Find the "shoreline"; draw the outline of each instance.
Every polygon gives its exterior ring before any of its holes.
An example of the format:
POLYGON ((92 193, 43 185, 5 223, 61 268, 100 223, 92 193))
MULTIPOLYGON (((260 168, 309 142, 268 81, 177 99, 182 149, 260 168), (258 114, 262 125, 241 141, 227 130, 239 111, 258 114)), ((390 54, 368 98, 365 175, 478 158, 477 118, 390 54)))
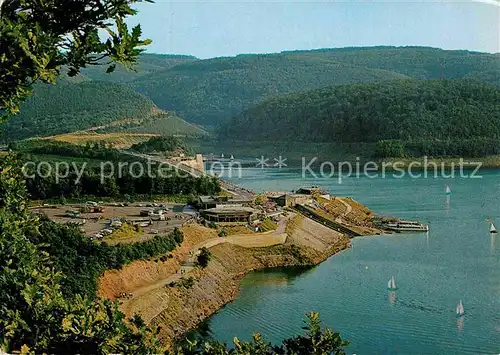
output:
MULTIPOLYGON (((274 269, 299 267, 307 269, 317 266, 329 258, 338 254, 350 247, 351 241, 347 239, 332 246, 325 252, 318 252, 311 248, 304 246, 297 247, 291 244, 275 247, 253 248, 250 253, 256 252, 261 255, 252 255, 255 259, 239 268, 228 254, 243 254, 242 250, 237 250, 242 247, 230 246, 221 244, 213 248, 212 252, 228 272, 216 270, 217 267, 208 267, 204 270, 197 270, 195 285, 190 289, 180 289, 183 287, 174 287, 166 293, 176 304, 185 305, 180 308, 168 309, 151 319, 150 326, 161 327, 160 338, 168 347, 188 333, 195 331, 204 322, 238 297, 240 290, 241 280, 251 272, 274 269), (170 329, 163 329, 166 323, 170 329), (210 297, 204 297, 207 292, 210 297), (236 251, 229 249, 235 247, 236 251), (225 253, 225 257, 219 257, 225 253)), ((248 255, 248 250, 243 252, 248 255)))
POLYGON ((198 328, 200 324, 236 298, 239 293, 241 280, 250 272, 268 269, 292 267, 314 267, 351 246, 351 241, 348 237, 321 224, 302 216, 297 216, 286 231, 286 239, 280 244, 258 247, 250 247, 229 242, 212 243, 218 241, 216 231, 193 223, 185 227, 185 242, 165 261, 154 260, 138 261, 128 265, 121 270, 107 270, 99 281, 99 296, 115 300, 120 293, 133 293, 132 299, 123 299, 120 303, 120 309, 128 318, 138 313, 151 328, 161 327, 159 335, 161 342, 170 347, 177 340, 198 328), (208 265, 204 270, 193 266, 187 273, 180 272, 190 252, 201 244, 209 245, 212 256, 208 265))

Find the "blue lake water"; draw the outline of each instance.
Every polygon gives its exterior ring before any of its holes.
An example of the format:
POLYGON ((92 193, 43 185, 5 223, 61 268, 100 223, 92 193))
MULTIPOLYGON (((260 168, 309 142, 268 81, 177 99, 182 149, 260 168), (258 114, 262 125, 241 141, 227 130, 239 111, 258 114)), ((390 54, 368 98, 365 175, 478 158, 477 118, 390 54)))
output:
POLYGON ((292 190, 304 185, 318 185, 335 195, 352 197, 371 208, 375 213, 419 220, 430 224, 430 233, 392 235, 357 238, 353 241, 353 248, 331 258, 315 268, 302 272, 283 270, 250 273, 242 282, 240 296, 211 318, 207 324, 208 333, 215 338, 230 343, 234 336, 248 340, 252 333, 259 332, 268 340, 276 343, 301 331, 305 312, 318 311, 324 323, 352 342, 347 352, 355 354, 500 354, 500 236, 490 235, 488 219, 493 219, 500 228, 500 170, 481 171, 482 179, 404 178, 344 178, 340 185, 337 178, 303 179, 299 169, 244 169, 241 177, 231 179, 236 184, 259 191, 266 190, 292 190), (455 309, 459 299, 463 301, 466 313, 463 319, 456 319, 455 309), (387 293, 387 282, 391 276, 395 277, 399 289, 393 294, 387 293), (452 195, 447 197, 444 192, 446 183, 452 188, 452 195))

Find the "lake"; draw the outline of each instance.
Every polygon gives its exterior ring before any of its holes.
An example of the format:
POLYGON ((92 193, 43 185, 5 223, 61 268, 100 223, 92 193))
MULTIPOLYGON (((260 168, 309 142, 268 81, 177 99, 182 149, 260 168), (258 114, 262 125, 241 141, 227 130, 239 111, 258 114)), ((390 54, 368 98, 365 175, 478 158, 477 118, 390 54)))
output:
POLYGON ((364 237, 353 239, 353 248, 330 258, 319 266, 303 272, 295 270, 276 270, 250 273, 242 282, 239 297, 208 320, 205 328, 209 335, 219 340, 231 343, 233 336, 249 341, 251 333, 260 332, 267 340, 277 343, 284 338, 301 332, 305 312, 318 311, 325 325, 341 333, 342 337, 352 342, 348 354, 500 354, 500 236, 490 235, 488 219, 493 219, 500 228, 499 194, 500 190, 500 170, 483 170, 481 179, 459 178, 450 179, 440 178, 343 178, 340 184, 337 178, 302 178, 300 169, 282 168, 243 168, 241 177, 231 179, 234 183, 257 191, 270 190, 290 191, 304 185, 317 185, 335 195, 352 197, 370 208, 377 214, 415 219, 430 224, 430 233, 424 233, 364 237), (455 308, 460 299, 463 303, 466 314, 464 318, 456 319, 455 308), (387 292, 387 282, 393 275, 399 287, 395 293, 387 292), (451 186, 452 193, 449 197, 445 195, 445 185, 451 186))

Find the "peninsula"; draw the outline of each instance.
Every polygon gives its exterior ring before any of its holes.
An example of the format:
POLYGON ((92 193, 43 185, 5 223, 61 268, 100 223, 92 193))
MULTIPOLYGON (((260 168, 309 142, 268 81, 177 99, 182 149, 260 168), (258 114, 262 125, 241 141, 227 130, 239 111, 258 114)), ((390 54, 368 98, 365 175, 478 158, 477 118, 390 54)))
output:
POLYGON ((273 193, 255 196, 252 201, 232 191, 233 197, 215 196, 200 196, 200 219, 183 225, 184 242, 165 259, 135 261, 120 270, 107 270, 99 279, 98 294, 111 300, 121 298, 120 309, 128 316, 138 313, 148 325, 161 328, 160 338, 165 344, 169 344, 195 328, 203 321, 237 296, 240 280, 249 272, 260 269, 293 266, 312 267, 350 246, 352 237, 382 233, 372 222, 374 215, 369 209, 349 198, 330 196, 317 188, 301 188, 292 194, 273 193), (196 267, 196 256, 204 247, 210 251, 211 258, 206 268, 196 267), (263 232, 251 230, 247 227, 247 220, 254 212, 262 219, 249 222, 258 229, 271 229, 263 232), (210 227, 200 225, 201 220, 210 227))

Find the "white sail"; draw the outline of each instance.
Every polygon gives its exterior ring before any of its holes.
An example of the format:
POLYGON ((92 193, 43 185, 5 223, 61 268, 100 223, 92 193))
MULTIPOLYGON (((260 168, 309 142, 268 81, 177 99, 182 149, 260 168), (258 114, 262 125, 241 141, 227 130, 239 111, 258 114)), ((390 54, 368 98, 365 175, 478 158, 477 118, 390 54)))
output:
POLYGON ((445 190, 446 194, 451 194, 451 190, 449 186, 447 184, 445 190))
POLYGON ((224 158, 224 154, 222 152, 221 157, 222 158, 224 158))
POLYGON ((464 310, 463 305, 461 299, 459 303, 457 306, 456 311, 457 315, 462 315, 464 314, 464 310))
POLYGON ((232 160, 234 160, 234 156, 232 154, 230 158, 232 160))
POLYGON ((388 284, 388 288, 392 290, 395 290, 396 289, 396 285, 394 277, 391 277, 391 279, 389 279, 388 284))
POLYGON ((496 233, 497 231, 493 223, 491 223, 490 226, 490 233, 496 233))

